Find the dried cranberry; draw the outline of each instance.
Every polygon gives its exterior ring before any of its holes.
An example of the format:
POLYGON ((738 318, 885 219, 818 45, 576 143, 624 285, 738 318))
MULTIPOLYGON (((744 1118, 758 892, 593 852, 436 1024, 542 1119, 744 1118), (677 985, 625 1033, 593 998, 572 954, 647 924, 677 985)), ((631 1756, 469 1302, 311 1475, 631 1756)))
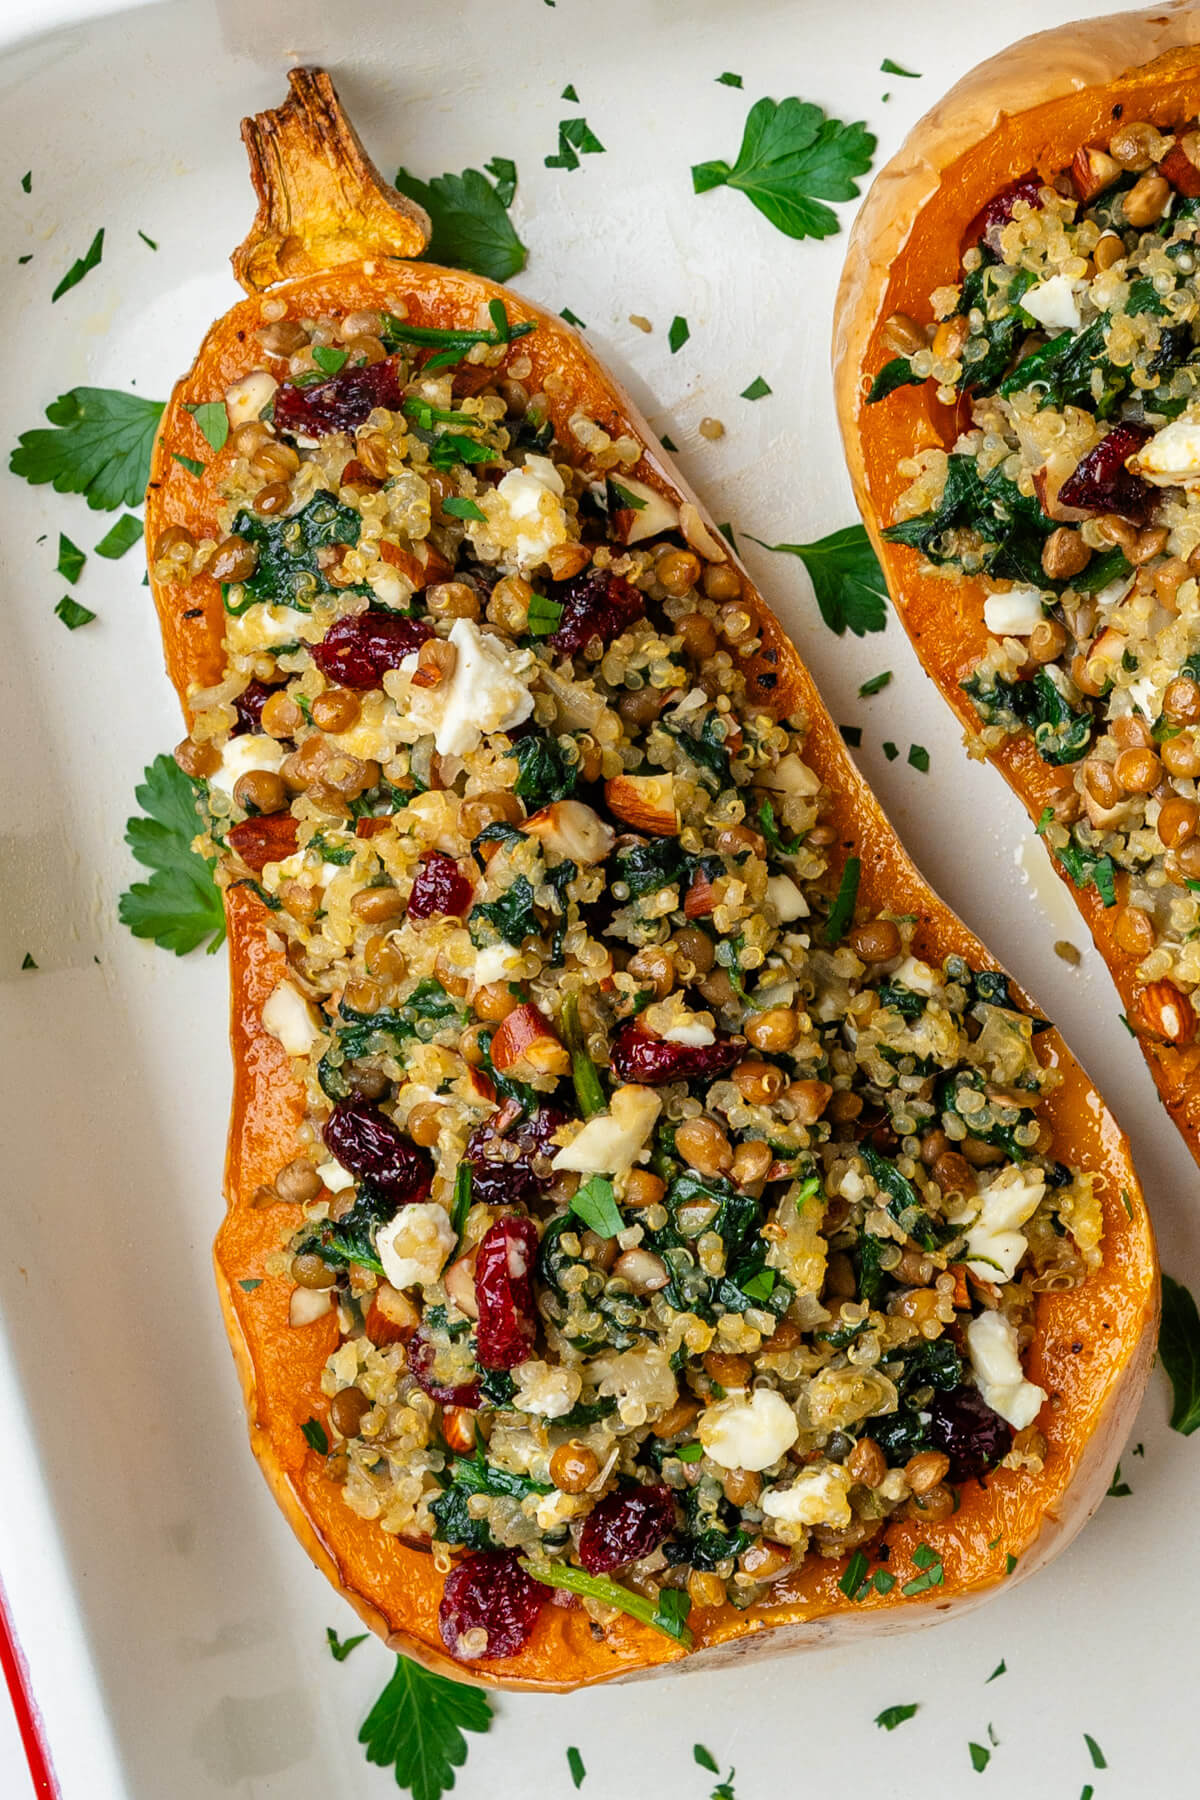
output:
POLYGON ((995 255, 1000 255, 1000 235, 1004 227, 1011 221, 1016 201, 1025 200, 1035 209, 1040 209, 1043 204, 1040 197, 1041 190, 1046 184, 1036 172, 1031 172, 1014 181, 986 204, 970 223, 964 236, 964 247, 970 247, 982 238, 995 255))
POLYGON ((393 614, 376 609, 370 609, 362 613, 345 617, 335 622, 323 640, 311 647, 312 658, 327 679, 357 690, 380 688, 384 673, 394 669, 433 635, 432 628, 424 621, 393 614))
POLYGON ((244 820, 232 826, 227 834, 227 842, 247 866, 259 874, 268 862, 281 861, 295 852, 298 846, 298 821, 287 811, 244 820))
POLYGON ((652 1553, 675 1528, 675 1505, 671 1491, 665 1484, 631 1488, 615 1492, 599 1502, 586 1519, 579 1541, 579 1556, 584 1568, 591 1573, 608 1573, 622 1568, 652 1553))
POLYGON ((451 1654, 465 1660, 471 1659, 459 1647, 463 1634, 479 1628, 487 1633, 486 1649, 480 1653, 490 1658, 511 1657, 524 1647, 544 1606, 550 1601, 551 1589, 527 1575, 515 1550, 473 1552, 457 1565, 447 1577, 439 1610, 439 1628, 442 1640, 451 1654))
POLYGON ((419 1329, 410 1340, 407 1351, 408 1367, 415 1380, 427 1395, 441 1405, 475 1409, 480 1406, 482 1398, 481 1386, 478 1380, 452 1385, 439 1382, 434 1373, 436 1347, 419 1329))
POLYGON ((274 687, 256 679, 251 681, 239 696, 233 702, 238 722, 230 735, 236 736, 245 733, 260 733, 263 708, 274 687))
POLYGON ((476 1259, 475 1290, 479 1316, 476 1337, 476 1358, 484 1369, 509 1369, 530 1357, 536 1340, 537 1321, 533 1285, 533 1272, 537 1259, 538 1237, 535 1225, 527 1218, 513 1216, 501 1219, 488 1230, 480 1244, 476 1259))
POLYGON ((402 403, 396 368, 393 362, 385 360, 371 365, 343 369, 329 380, 305 387, 283 382, 274 396, 274 424, 280 433, 317 438, 334 431, 350 430, 362 423, 376 407, 397 411, 402 403))
POLYGON ((455 859, 442 851, 432 850, 422 855, 408 901, 407 915, 410 920, 425 919, 435 915, 463 917, 470 907, 473 895, 472 885, 461 873, 455 859))
POLYGON ((593 569, 554 587, 554 597, 563 607, 560 623, 548 642, 560 654, 577 654, 595 636, 607 645, 631 624, 644 615, 645 603, 643 594, 624 578, 603 570, 593 569))
POLYGON ((1153 487, 1125 467, 1128 459, 1144 444, 1151 434, 1149 427, 1134 423, 1122 423, 1113 427, 1093 449, 1084 456, 1058 491, 1059 504, 1091 513, 1115 512, 1135 522, 1144 521, 1155 498, 1153 487))
POLYGON ((963 1481, 980 1476, 1001 1461, 1009 1452, 1013 1439, 1013 1428, 986 1403, 977 1388, 965 1384, 944 1392, 934 1391, 924 1410, 929 1415, 926 1429, 929 1445, 950 1457, 950 1480, 963 1481))
POLYGON ((427 1199, 432 1184, 433 1164, 427 1153, 407 1140, 392 1121, 376 1107, 360 1100, 339 1101, 324 1125, 322 1138, 334 1157, 353 1174, 365 1180, 397 1206, 427 1199))
POLYGON ((612 1068, 621 1081, 653 1086, 680 1080, 711 1079, 733 1066, 741 1056, 744 1046, 741 1039, 719 1038, 709 1045, 687 1045, 652 1036, 632 1020, 622 1028, 612 1045, 612 1068))
POLYGON ((542 1188, 551 1177, 540 1177, 534 1170, 532 1158, 552 1156, 556 1147, 551 1141, 554 1132, 567 1122, 568 1114, 558 1106, 544 1105, 511 1127, 499 1112, 472 1133, 466 1145, 466 1159, 472 1165, 472 1199, 491 1205, 515 1205, 530 1198, 542 1188), (518 1149, 520 1155, 510 1160, 487 1155, 488 1146, 501 1138, 518 1149))

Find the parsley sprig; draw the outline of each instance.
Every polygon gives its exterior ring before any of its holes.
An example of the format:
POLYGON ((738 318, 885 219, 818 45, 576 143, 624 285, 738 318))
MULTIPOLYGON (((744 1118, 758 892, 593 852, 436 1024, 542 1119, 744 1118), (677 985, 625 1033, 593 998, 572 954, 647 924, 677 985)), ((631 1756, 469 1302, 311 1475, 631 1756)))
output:
POLYGON ((38 428, 22 434, 10 460, 10 470, 35 485, 52 483, 57 492, 83 494, 93 509, 110 511, 142 504, 148 480, 153 439, 165 404, 111 389, 80 387, 58 397, 45 411, 54 429, 38 428))
POLYGON ((792 238, 824 238, 839 231, 838 218, 826 201, 845 201, 858 196, 857 178, 868 173, 877 141, 862 122, 847 124, 827 117, 820 107, 792 96, 779 103, 765 97, 750 110, 736 162, 712 161, 692 166, 694 190, 698 195, 725 184, 742 191, 773 225, 792 238))
POLYGON ((855 637, 885 630, 887 589, 883 574, 862 524, 842 528, 810 543, 768 543, 758 538, 752 539, 770 551, 798 556, 808 572, 823 621, 836 635, 843 635, 847 628, 855 637))
POLYGON ((433 234, 425 255, 430 261, 468 270, 503 283, 526 265, 527 251, 510 220, 506 208, 511 204, 516 188, 516 168, 510 160, 496 158, 490 168, 505 171, 494 186, 480 170, 467 169, 458 174, 446 173, 425 183, 402 166, 394 179, 397 189, 423 207, 430 219, 433 234))
POLYGON ((212 954, 225 938, 225 917, 221 895, 212 876, 212 865, 191 847, 201 825, 196 810, 196 789, 170 756, 159 755, 145 771, 144 783, 135 789, 135 798, 144 815, 128 819, 125 838, 136 860, 152 872, 149 880, 136 882, 119 897, 119 917, 136 937, 150 939, 181 956, 208 940, 207 949, 212 954))
POLYGON ((358 1737, 369 1763, 393 1769, 397 1786, 411 1791, 412 1800, 436 1800, 454 1786, 454 1771, 464 1765, 469 1748, 463 1732, 487 1732, 493 1717, 491 1703, 484 1692, 433 1673, 402 1656, 397 1656, 395 1671, 365 1720, 358 1737))

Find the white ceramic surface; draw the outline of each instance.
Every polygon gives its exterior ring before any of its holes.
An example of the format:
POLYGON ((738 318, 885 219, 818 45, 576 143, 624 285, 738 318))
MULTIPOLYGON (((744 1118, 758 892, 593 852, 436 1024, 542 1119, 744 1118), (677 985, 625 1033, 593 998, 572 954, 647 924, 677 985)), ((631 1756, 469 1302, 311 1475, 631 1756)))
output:
MULTIPOLYGON (((143 764, 180 735, 139 561, 90 562, 77 592, 100 620, 73 636, 53 617, 57 532, 91 550, 110 519, 0 474, 0 576, 5 632, 0 668, 0 976, 6 1047, 0 1300, 0 1564, 66 1800, 378 1800, 395 1786, 363 1762, 354 1734, 391 1661, 373 1642, 337 1667, 324 1648, 324 1626, 353 1623, 292 1540, 254 1469, 210 1275, 228 1088, 223 960, 174 958, 123 933, 114 899, 133 871, 120 837, 143 764)), ((732 191, 692 196, 690 164, 735 153, 749 103, 795 92, 878 131, 881 159, 960 71, 1017 35, 1083 10, 1078 0, 816 4, 816 0, 473 1, 457 5, 199 0, 89 21, 33 40, 29 5, 0 18, 0 144, 0 416, 4 449, 73 383, 130 386, 161 398, 235 288, 225 259, 253 212, 237 130, 241 114, 280 101, 292 58, 327 62, 371 151, 427 175, 509 154, 522 177, 513 216, 531 251, 520 289, 580 315, 721 518, 767 539, 808 539, 851 520, 826 375, 830 309, 845 237, 795 245, 732 191), (560 120, 582 110, 608 150, 571 173, 544 169, 560 120), (104 264, 52 309, 49 291, 104 224, 104 264), (676 312, 690 319, 691 342, 670 356, 665 329, 676 312), (878 73, 884 54, 924 72, 917 81, 878 73), (761 373, 775 393, 752 406, 738 392, 761 373), (717 444, 697 435, 705 413, 726 422, 717 444), (743 92, 715 83, 725 68, 744 75, 743 92), (626 322, 633 311, 655 321, 651 337, 626 322)), ((705 1800, 712 1782, 691 1760, 697 1738, 737 1772, 737 1794, 858 1792, 904 1800, 986 1793, 1003 1800, 1196 1792, 1195 1630, 1200 1588, 1193 1501, 1200 1447, 1168 1432, 1166 1381, 1156 1375, 1124 1467, 1133 1495, 1108 1501, 1080 1541, 1042 1578, 962 1621, 910 1638, 709 1676, 559 1698, 504 1697, 456 1785, 464 1800, 569 1794, 564 1746, 579 1745, 588 1770, 584 1800, 705 1800), (871 1723, 882 1707, 914 1700, 920 1713, 890 1736, 871 1723), (999 1742, 982 1778, 967 1757, 992 1724, 999 1742), (1091 1769, 1083 1732, 1102 1743, 1110 1768, 1091 1769)), ((839 720, 863 727, 862 764, 933 882, 1030 987, 1086 1060, 1131 1134, 1171 1272, 1200 1285, 1197 1172, 1162 1115, 1094 952, 1076 973, 1052 953, 1053 940, 1085 938, 999 777, 964 760, 955 728, 894 624, 884 637, 837 640, 820 624, 800 566, 747 545, 751 567, 797 637, 839 720), (885 738, 930 748, 929 775, 883 758, 885 738), (888 666, 897 677, 882 696, 859 702, 858 684, 888 666)), ((0 1794, 25 1791, 11 1739, 0 1732, 0 1794)), ((98 9, 57 0, 49 21, 98 9)))

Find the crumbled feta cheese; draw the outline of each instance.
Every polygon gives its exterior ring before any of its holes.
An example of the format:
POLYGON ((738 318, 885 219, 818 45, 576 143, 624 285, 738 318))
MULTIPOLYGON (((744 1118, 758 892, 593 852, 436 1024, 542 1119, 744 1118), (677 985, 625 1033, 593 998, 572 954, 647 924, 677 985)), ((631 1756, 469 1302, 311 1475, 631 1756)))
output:
POLYGON ((781 924, 787 924, 799 918, 809 917, 810 910, 799 887, 788 875, 776 875, 768 878, 766 885, 767 898, 774 907, 781 924))
POLYGON ((966 1236, 968 1269, 982 1280, 1005 1282, 1011 1281, 1029 1242, 1019 1229, 1033 1216, 1045 1193, 1045 1178, 1040 1170, 1011 1167, 1004 1170, 980 1195, 980 1209, 966 1236))
POLYGON ((676 1022, 667 1028, 662 1034, 664 1040, 690 1047, 703 1047, 716 1042, 714 1031, 698 1017, 693 1016, 676 1022))
POLYGON ((508 978, 521 963, 522 957, 520 950, 502 942, 479 950, 473 960, 471 975, 477 987, 488 985, 508 978))
POLYGON ((405 1205, 393 1220, 377 1232, 376 1249, 387 1280, 395 1288, 403 1290, 414 1285, 428 1286, 437 1280, 458 1239, 445 1208, 437 1202, 427 1201, 405 1205))
POLYGON ((282 980, 274 989, 262 1007, 262 1022, 267 1032, 278 1040, 290 1056, 305 1056, 323 1033, 315 1009, 290 981, 282 980))
POLYGON ((502 556, 511 556, 521 565, 530 566, 544 561, 549 551, 568 537, 568 518, 562 502, 564 483, 552 461, 543 455, 527 454, 522 468, 508 471, 489 494, 486 490, 479 498, 487 520, 472 522, 467 528, 482 554, 498 544, 502 556))
POLYGON ((554 1531, 590 1509, 592 1504, 592 1497, 586 1494, 575 1495, 553 1490, 550 1494, 537 1497, 534 1516, 538 1529, 543 1532, 554 1531))
POLYGON ((823 1524, 840 1530, 851 1523, 851 1512, 847 1495, 852 1482, 849 1473, 840 1465, 830 1463, 802 1469, 790 1486, 767 1488, 761 1496, 760 1505, 765 1516, 792 1525, 814 1526, 823 1524))
MULTIPOLYGON (((406 698, 406 717, 424 734, 433 734, 438 755, 464 755, 478 747, 485 733, 509 730, 529 717, 535 704, 525 680, 533 664, 529 653, 510 650, 492 635, 483 633, 472 620, 457 619, 448 638, 458 654, 451 678, 431 688, 412 688, 406 698)), ((403 660, 400 670, 410 677, 418 665, 416 654, 403 660)))
POLYGON ((242 425, 258 419, 276 392, 278 384, 268 371, 258 370, 249 373, 233 383, 226 391, 225 402, 230 431, 235 431, 242 425))
POLYGON ((1200 479, 1200 418, 1183 416, 1163 426, 1125 465, 1146 480, 1157 485, 1188 485, 1200 479))
POLYGON ((331 1192, 336 1193, 344 1191, 354 1186, 355 1177, 334 1158, 330 1158, 316 1166, 316 1172, 325 1187, 331 1192))
POLYGON ((538 1360, 529 1360, 513 1368, 511 1372, 516 1384, 513 1403, 518 1410, 550 1419, 558 1419, 569 1413, 578 1400, 582 1391, 582 1377, 578 1368, 563 1364, 552 1364, 538 1360))
POLYGON ((230 738, 222 750, 220 767, 208 779, 210 789, 218 791, 232 797, 235 784, 246 773, 257 771, 278 773, 286 754, 280 742, 266 735, 245 734, 230 738))
POLYGON ((909 954, 898 966, 889 979, 895 984, 901 985, 913 991, 927 996, 932 994, 938 979, 937 973, 926 963, 909 954))
POLYGON ((1081 319, 1075 287, 1069 276, 1059 273, 1027 290, 1020 298, 1020 307, 1047 328, 1080 331, 1081 319))
POLYGON ((1044 618, 1043 597, 1039 590, 1032 588, 1014 588, 1007 592, 989 594, 984 603, 983 616, 988 631, 998 637, 1010 636, 1027 637, 1044 618))
POLYGON ((1025 1378, 1018 1354, 1016 1328, 999 1312, 989 1311, 972 1320, 966 1330, 968 1353, 981 1395, 987 1404, 1018 1431, 1033 1423, 1047 1397, 1045 1391, 1025 1378))
POLYGON ((257 603, 248 607, 242 614, 228 618, 226 626, 226 643, 230 653, 245 654, 264 648, 276 648, 301 641, 303 629, 311 624, 311 614, 285 605, 257 603))
POLYGON ((820 778, 795 752, 784 755, 771 769, 762 771, 760 777, 761 783, 769 788, 803 798, 811 798, 820 791, 820 778))
POLYGON ((611 1096, 608 1110, 589 1119, 578 1134, 554 1156, 552 1166, 557 1171, 574 1171, 584 1174, 620 1175, 628 1171, 647 1143, 661 1109, 661 1097, 651 1089, 633 1084, 618 1087, 611 1096))
POLYGON ((777 1462, 798 1438, 799 1426, 793 1411, 781 1394, 771 1389, 756 1389, 751 1391, 737 1390, 703 1412, 698 1423, 698 1436, 708 1456, 721 1467, 759 1471, 777 1462))

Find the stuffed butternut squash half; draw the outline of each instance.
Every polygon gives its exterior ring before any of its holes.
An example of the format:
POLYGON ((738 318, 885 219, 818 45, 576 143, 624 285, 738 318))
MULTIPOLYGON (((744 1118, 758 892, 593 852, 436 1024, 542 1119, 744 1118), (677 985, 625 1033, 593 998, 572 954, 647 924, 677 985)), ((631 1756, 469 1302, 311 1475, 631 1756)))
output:
POLYGON ((563 322, 483 280, 418 262, 426 225, 370 168, 323 73, 294 71, 289 102, 243 127, 262 207, 234 265, 249 295, 213 328, 165 414, 147 503, 152 585, 189 733, 179 748, 225 888, 231 950, 235 1096, 217 1274, 258 1458, 297 1535, 365 1620, 399 1650, 489 1683, 557 1688, 915 1625, 984 1597, 1064 1544, 1101 1498, 1150 1366, 1157 1288, 1153 1239, 1124 1138, 1059 1038, 917 875, 843 748, 796 652, 629 402, 563 322), (225 407, 230 432, 218 455, 207 451, 195 409, 225 407))
POLYGON ((856 493, 917 654, 966 725, 970 754, 993 759, 1025 803, 1108 963, 1161 1095, 1194 1155, 1200 1156, 1200 270, 1200 14, 1191 7, 1115 15, 1036 36, 972 72, 916 129, 877 182, 854 228, 839 300, 834 353, 841 425, 856 493))

